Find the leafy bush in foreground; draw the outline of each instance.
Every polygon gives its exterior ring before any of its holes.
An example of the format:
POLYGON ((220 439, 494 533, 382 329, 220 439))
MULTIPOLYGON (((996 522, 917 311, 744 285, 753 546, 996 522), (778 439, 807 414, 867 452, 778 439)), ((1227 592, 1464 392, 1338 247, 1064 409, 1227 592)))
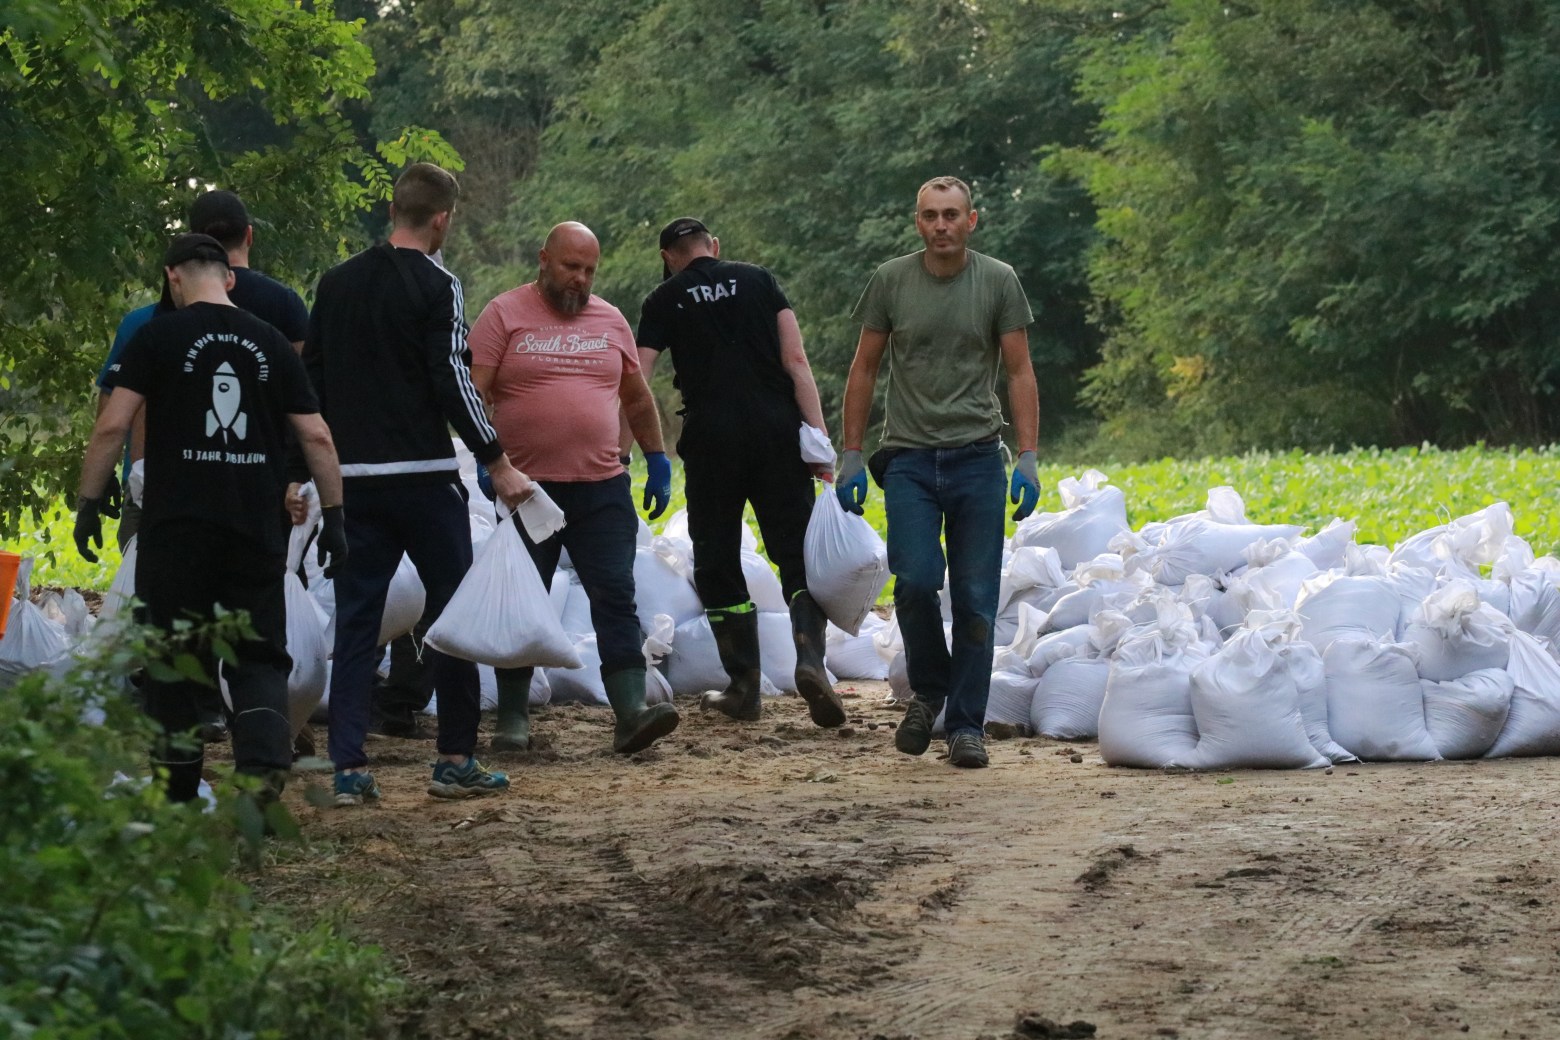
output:
POLYGON ((351 944, 326 924, 298 928, 255 906, 247 888, 227 875, 246 824, 229 796, 214 814, 167 803, 158 784, 111 783, 116 770, 135 777, 144 771, 151 724, 115 690, 142 650, 120 638, 104 642, 97 655, 62 679, 31 675, 0 698, 0 879, 0 1035, 55 1040, 107 1037, 230 1038, 352 1037, 382 1035, 380 1010, 399 990, 376 948, 351 944), (97 706, 107 714, 102 726, 83 722, 84 709, 97 706))

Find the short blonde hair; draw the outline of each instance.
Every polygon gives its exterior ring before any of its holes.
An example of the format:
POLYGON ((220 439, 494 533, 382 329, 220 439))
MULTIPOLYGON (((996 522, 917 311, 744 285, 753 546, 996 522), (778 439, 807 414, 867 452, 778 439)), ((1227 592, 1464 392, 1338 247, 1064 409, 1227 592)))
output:
POLYGON ((951 176, 940 176, 931 179, 924 183, 918 190, 916 198, 918 203, 920 195, 928 190, 956 190, 963 194, 968 209, 973 209, 972 195, 969 186, 959 178, 951 176))

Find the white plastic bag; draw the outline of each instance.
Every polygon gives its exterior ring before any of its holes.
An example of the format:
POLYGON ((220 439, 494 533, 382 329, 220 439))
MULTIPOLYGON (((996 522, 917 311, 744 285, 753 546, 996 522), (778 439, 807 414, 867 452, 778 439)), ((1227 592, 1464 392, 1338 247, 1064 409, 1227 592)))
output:
POLYGON ((109 588, 105 594, 99 614, 102 619, 114 618, 127 609, 135 593, 135 573, 138 554, 137 550, 138 536, 133 536, 128 541, 122 553, 122 559, 109 588))
POLYGON ((1021 674, 1005 671, 998 671, 993 673, 990 679, 988 696, 984 719, 986 723, 995 722, 1028 728, 1031 724, 1031 710, 1038 681, 1025 672, 1021 674))
POLYGON ((809 463, 834 466, 836 458, 831 442, 825 432, 804 422, 799 427, 799 448, 802 459, 809 463))
POLYGON ((1305 728, 1296 681, 1278 648, 1298 626, 1290 620, 1240 630, 1220 650, 1192 671, 1191 702, 1199 736, 1194 753, 1174 764, 1199 769, 1268 768, 1317 768, 1330 762, 1313 747, 1305 728))
POLYGON ((1200 642, 1189 612, 1183 605, 1168 605, 1157 623, 1121 641, 1110 670, 1099 719, 1099 746, 1102 759, 1110 765, 1161 769, 1192 754, 1196 748, 1198 733, 1191 705, 1191 671, 1208 656, 1208 649, 1200 642))
POLYGON ((1062 513, 1038 513, 1018 523, 1011 544, 1015 550, 1025 547, 1048 547, 1056 552, 1063 570, 1067 571, 1109 550, 1113 539, 1129 530, 1124 495, 1120 488, 1108 486, 1108 477, 1099 471, 1090 469, 1079 478, 1065 478, 1057 485, 1065 506, 1062 513))
POLYGON ((803 547, 808 590, 830 621, 849 634, 855 635, 887 582, 888 572, 886 548, 882 540, 863 518, 846 511, 831 488, 826 486, 816 499, 804 537, 803 547))
POLYGON ((1513 680, 1514 686, 1509 714, 1498 738, 1484 757, 1545 756, 1560 754, 1560 666, 1534 637, 1519 631, 1512 636, 1507 668, 1513 680))
POLYGON ((743 550, 740 555, 741 565, 749 599, 758 611, 769 613, 786 613, 788 608, 780 581, 768 560, 754 550, 743 550))
POLYGON ((20 564, 16 585, 16 598, 12 603, 4 637, 0 641, 0 686, 8 686, 30 672, 42 669, 57 670, 68 664, 71 641, 67 638, 63 626, 50 622, 30 599, 30 574, 35 561, 30 557, 24 557, 20 564))
POLYGON ((425 643, 451 656, 507 668, 534 666, 569 668, 580 667, 580 660, 551 606, 547 591, 512 520, 499 525, 427 635, 425 643))
POLYGON ((1432 592, 1405 631, 1403 641, 1415 647, 1418 653, 1420 677, 1435 682, 1453 680, 1482 669, 1505 669, 1509 656, 1510 620, 1485 603, 1480 602, 1476 588, 1467 581, 1453 581, 1432 592))
POLYGON ((825 659, 828 670, 843 680, 885 680, 888 673, 888 660, 879 653, 873 637, 887 624, 875 614, 868 614, 857 635, 851 636, 832 624, 827 625, 825 659))
POLYGON ((1097 737, 1101 711, 1111 667, 1109 660, 1074 656, 1054 660, 1038 680, 1031 706, 1031 728, 1037 733, 1061 740, 1089 740, 1097 737))
POLYGON ((1399 607, 1398 594, 1390 581, 1380 576, 1338 576, 1332 573, 1323 573, 1304 583, 1296 601, 1295 610, 1302 620, 1302 637, 1324 654, 1331 643, 1342 636, 1368 640, 1391 639, 1395 637, 1399 607))
POLYGON ((293 736, 297 735, 312 716, 324 693, 328 674, 326 666, 330 648, 325 641, 325 631, 315 604, 293 570, 289 569, 283 576, 286 619, 286 649, 292 661, 287 683, 289 715, 293 736))

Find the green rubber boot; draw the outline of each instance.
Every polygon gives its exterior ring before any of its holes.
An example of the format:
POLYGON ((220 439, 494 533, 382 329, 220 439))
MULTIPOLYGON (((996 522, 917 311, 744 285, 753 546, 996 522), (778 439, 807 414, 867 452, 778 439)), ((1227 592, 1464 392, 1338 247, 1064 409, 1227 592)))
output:
POLYGON ((530 747, 529 697, 534 668, 527 667, 513 669, 495 668, 497 687, 497 730, 489 743, 494 752, 527 751, 530 747))
POLYGON ((762 718, 760 655, 757 614, 752 603, 732 608, 706 610, 715 639, 721 662, 730 679, 727 689, 718 693, 707 693, 700 699, 701 709, 713 709, 737 721, 758 721, 762 718))
POLYGON ((824 659, 826 618, 822 610, 807 591, 800 591, 791 601, 790 614, 797 659, 794 675, 799 694, 807 704, 811 719, 818 726, 828 728, 841 726, 846 720, 846 713, 838 695, 829 681, 824 659))
POLYGON ((603 677, 605 690, 616 717, 613 745, 614 753, 632 754, 648 747, 677 728, 681 719, 674 705, 667 703, 645 706, 646 669, 642 668, 626 668, 603 677))

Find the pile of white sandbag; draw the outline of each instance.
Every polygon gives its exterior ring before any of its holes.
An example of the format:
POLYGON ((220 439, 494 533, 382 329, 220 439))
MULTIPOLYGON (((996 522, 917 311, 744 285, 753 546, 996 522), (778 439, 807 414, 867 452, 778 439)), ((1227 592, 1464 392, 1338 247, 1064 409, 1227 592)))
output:
POLYGON ((1232 488, 1213 488, 1205 510, 1130 529, 1123 498, 1094 470, 1062 484, 1065 511, 1023 521, 1007 546, 997 632, 1007 640, 997 651, 986 718, 1061 739, 1097 739, 1109 764, 1154 768, 1301 768, 1355 760, 1420 760, 1560 753, 1560 559, 1540 558, 1514 533, 1512 513, 1503 502, 1406 539, 1395 548, 1355 543, 1353 522, 1335 520, 1311 538, 1293 524, 1251 522, 1232 488))

